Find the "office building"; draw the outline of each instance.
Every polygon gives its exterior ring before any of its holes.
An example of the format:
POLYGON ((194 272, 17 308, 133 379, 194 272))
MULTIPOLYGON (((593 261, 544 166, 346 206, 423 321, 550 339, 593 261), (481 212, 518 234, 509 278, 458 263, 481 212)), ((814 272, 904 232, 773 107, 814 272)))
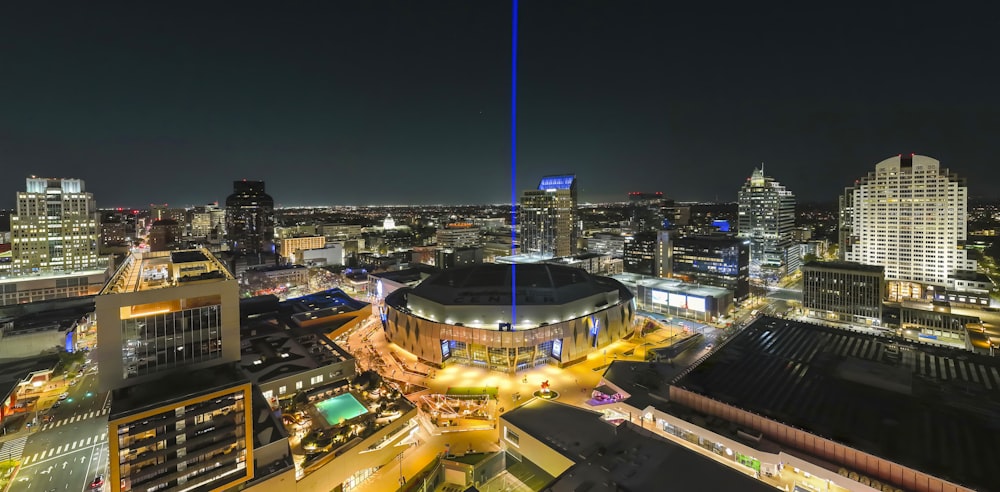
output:
POLYGON ((523 191, 520 200, 520 216, 518 221, 521 232, 520 254, 549 254, 555 256, 567 256, 577 253, 577 240, 579 236, 577 182, 575 175, 544 176, 536 189, 523 191))
POLYGON ((670 230, 661 230, 656 233, 656 244, 654 268, 654 275, 663 278, 667 278, 673 276, 673 249, 670 230))
POLYGON ((272 198, 265 193, 265 183, 261 181, 242 181, 233 181, 234 192, 226 200, 226 228, 227 240, 232 251, 244 255, 251 255, 263 253, 273 253, 274 225, 274 203, 272 198))
POLYGON ((225 220, 225 210, 220 209, 217 202, 199 206, 194 208, 188 212, 188 220, 190 227, 190 235, 201 237, 222 233, 224 228, 225 220))
POLYGON ((483 245, 479 227, 475 227, 470 223, 453 223, 447 225, 443 228, 437 230, 435 234, 436 238, 437 246, 441 248, 456 248, 475 247, 483 245))
POLYGON ((435 253, 435 265, 439 268, 443 269, 474 265, 483 263, 483 247, 460 247, 458 248, 450 248, 438 249, 435 253))
POLYGON ((154 220, 151 225, 148 240, 150 251, 168 251, 172 249, 177 249, 180 243, 183 232, 183 225, 172 219, 168 218, 154 220))
POLYGON ((965 181, 941 166, 938 160, 925 156, 909 154, 891 157, 877 164, 875 170, 857 181, 855 185, 846 189, 841 200, 841 216, 847 236, 842 239, 841 252, 844 259, 865 264, 884 266, 886 278, 889 282, 889 299, 925 298, 927 285, 956 290, 956 275, 962 271, 976 271, 975 261, 968 259, 964 248, 967 231, 967 210, 968 196, 965 181))
POLYGON ((882 304, 886 295, 884 270, 882 266, 867 265, 851 262, 823 262, 813 261, 803 265, 803 307, 806 316, 819 319, 839 321, 869 325, 880 325, 882 318, 882 304))
POLYGON ((312 235, 308 236, 304 236, 286 237, 279 240, 279 254, 287 261, 295 261, 297 256, 303 251, 317 249, 321 249, 325 247, 327 241, 325 236, 319 236, 312 235))
POLYGON ((754 169, 753 173, 740 190, 738 196, 738 236, 750 240, 750 277, 773 281, 796 271, 799 258, 796 253, 788 251, 792 244, 792 233, 795 223, 795 196, 772 178, 764 175, 762 169, 754 169))
POLYGON ((674 239, 672 243, 672 276, 683 278, 688 281, 700 284, 723 288, 732 291, 737 302, 741 302, 750 296, 749 275, 749 246, 746 239, 724 236, 688 236, 674 239))
POLYGON ((634 233, 658 230, 663 227, 663 208, 673 206, 673 200, 667 199, 662 192, 628 192, 627 214, 630 228, 634 233))
POLYGON ((26 191, 17 193, 16 214, 11 217, 12 273, 24 275, 39 273, 66 273, 98 268, 98 247, 99 233, 97 211, 93 195, 85 190, 84 180, 75 179, 60 179, 31 177, 26 179, 26 191))
POLYGON ((623 259, 625 272, 647 275, 656 275, 657 249, 657 234, 652 232, 643 232, 626 239, 623 249, 623 259))

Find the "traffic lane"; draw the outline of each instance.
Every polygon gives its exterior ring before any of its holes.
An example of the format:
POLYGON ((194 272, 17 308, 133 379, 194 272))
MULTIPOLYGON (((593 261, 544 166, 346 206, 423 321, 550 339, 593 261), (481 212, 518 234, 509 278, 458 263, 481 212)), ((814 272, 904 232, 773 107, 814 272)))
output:
POLYGON ((73 491, 87 488, 93 478, 87 476, 87 468, 95 450, 101 450, 107 447, 104 440, 87 446, 68 451, 64 451, 54 456, 21 468, 18 474, 17 490, 23 490, 27 492, 53 490, 51 489, 73 491))
POLYGON ((39 455, 45 456, 22 467, 22 472, 35 474, 39 483, 54 483, 67 485, 71 491, 88 485, 96 470, 106 468, 107 436, 107 421, 105 417, 83 420, 57 428, 50 432, 54 437, 26 445, 24 456, 34 458, 39 455), (94 465, 94 461, 104 456, 103 468, 94 465), (74 443, 80 444, 74 447, 74 443))

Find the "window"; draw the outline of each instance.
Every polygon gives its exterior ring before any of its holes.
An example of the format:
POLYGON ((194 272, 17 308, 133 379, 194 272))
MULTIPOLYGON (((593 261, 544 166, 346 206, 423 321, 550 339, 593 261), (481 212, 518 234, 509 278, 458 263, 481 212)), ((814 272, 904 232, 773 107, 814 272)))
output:
POLYGON ((287 391, 287 386, 282 385, 282 386, 279 387, 279 395, 284 395, 287 391))
POLYGON ((314 385, 320 383, 322 383, 324 379, 323 375, 319 375, 310 378, 310 383, 314 385))
POLYGON ((297 390, 301 390, 303 386, 303 382, 301 381, 297 381, 295 384, 295 389, 297 390))
POLYGON ((504 435, 505 439, 516 447, 519 447, 519 436, 514 432, 509 429, 506 425, 504 428, 504 435))

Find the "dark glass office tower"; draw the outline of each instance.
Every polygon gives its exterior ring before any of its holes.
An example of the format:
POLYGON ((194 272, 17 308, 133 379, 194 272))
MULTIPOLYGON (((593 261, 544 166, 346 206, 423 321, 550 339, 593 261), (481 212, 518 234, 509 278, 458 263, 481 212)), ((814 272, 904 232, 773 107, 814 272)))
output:
POLYGON ((226 224, 227 240, 232 251, 241 254, 250 254, 273 253, 274 211, 274 200, 265 193, 265 183, 261 181, 234 181, 234 192, 226 200, 226 224))

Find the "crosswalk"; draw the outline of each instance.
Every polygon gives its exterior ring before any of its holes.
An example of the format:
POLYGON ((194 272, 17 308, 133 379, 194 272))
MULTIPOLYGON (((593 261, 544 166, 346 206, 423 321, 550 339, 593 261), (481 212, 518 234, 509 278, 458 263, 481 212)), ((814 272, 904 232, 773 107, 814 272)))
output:
POLYGON ((109 408, 97 411, 90 411, 89 413, 76 415, 72 417, 65 418, 58 421, 48 423, 41 426, 40 431, 44 431, 90 418, 92 418, 105 415, 109 413, 109 408))
POLYGON ((23 436, 15 439, 13 439, 0 443, 0 459, 18 459, 22 454, 27 438, 27 436, 23 436))
POLYGON ((35 453, 31 456, 26 457, 22 462, 22 466, 26 466, 34 463, 55 457, 61 454, 74 452, 78 450, 100 444, 107 440, 107 433, 104 432, 90 437, 48 449, 44 451, 35 453))

